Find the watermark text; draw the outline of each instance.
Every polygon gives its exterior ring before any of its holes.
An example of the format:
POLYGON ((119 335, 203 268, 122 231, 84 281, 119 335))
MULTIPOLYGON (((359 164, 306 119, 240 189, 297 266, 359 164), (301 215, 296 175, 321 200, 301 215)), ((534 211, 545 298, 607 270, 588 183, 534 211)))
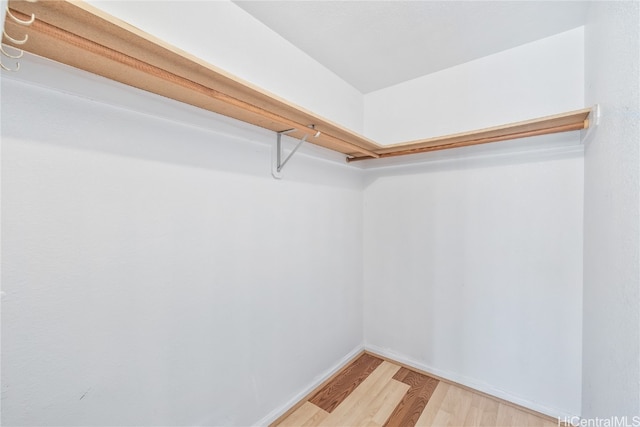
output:
POLYGON ((614 416, 606 418, 601 418, 597 417, 593 418, 581 418, 577 416, 569 417, 558 417, 558 426, 594 427, 640 427, 640 415, 634 416, 614 416))

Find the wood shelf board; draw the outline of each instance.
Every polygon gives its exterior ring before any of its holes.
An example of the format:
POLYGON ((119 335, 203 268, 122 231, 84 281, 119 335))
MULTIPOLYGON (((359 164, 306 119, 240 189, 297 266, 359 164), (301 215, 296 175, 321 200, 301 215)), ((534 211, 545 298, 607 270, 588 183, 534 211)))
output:
POLYGON ((390 145, 377 151, 380 153, 388 153, 403 150, 408 150, 434 146, 445 144, 451 144, 471 140, 500 137, 504 135, 515 134, 537 131, 582 123, 586 120, 591 110, 589 107, 584 109, 518 122, 466 132, 435 137, 413 141, 390 145))
POLYGON ((405 155, 587 128, 590 108, 556 115, 468 132, 384 146, 240 79, 198 58, 144 32, 92 6, 80 1, 61 0, 32 3, 21 0, 10 0, 9 5, 15 16, 25 19, 34 12, 37 20, 29 27, 18 25, 8 18, 5 24, 8 33, 18 37, 28 33, 29 39, 26 45, 14 45, 4 37, 3 43, 134 87, 277 132, 296 128, 289 136, 300 139, 307 133, 309 142, 347 155, 349 161, 405 155), (322 134, 317 138, 313 138, 314 131, 305 131, 311 124, 322 134))
MULTIPOLYGON (((6 28, 10 34, 29 34, 28 44, 14 47, 145 90, 275 131, 282 131, 293 127, 304 130, 310 124, 323 134, 317 138, 309 138, 309 142, 352 156, 375 154, 373 150, 380 148, 378 144, 343 127, 239 79, 185 52, 179 50, 83 2, 55 1, 31 3, 23 1, 10 1, 10 8, 15 15, 24 18, 32 13, 36 13, 36 22, 28 27, 20 26, 7 19, 6 28), (201 99, 203 94, 210 97, 218 97, 218 102, 205 102, 201 99), (182 86, 181 90, 172 90, 171 86, 182 86), (264 126, 265 122, 279 125, 264 126)), ((292 135, 303 137, 304 132, 297 132, 292 135)), ((5 38, 4 43, 14 46, 5 38)))
MULTIPOLYGON (((391 145, 377 151, 381 158, 422 153, 482 144, 557 133, 587 129, 589 124, 590 107, 565 113, 493 127, 467 132, 431 138, 405 143, 391 145)), ((371 159, 364 157, 349 159, 349 161, 355 161, 371 159)))

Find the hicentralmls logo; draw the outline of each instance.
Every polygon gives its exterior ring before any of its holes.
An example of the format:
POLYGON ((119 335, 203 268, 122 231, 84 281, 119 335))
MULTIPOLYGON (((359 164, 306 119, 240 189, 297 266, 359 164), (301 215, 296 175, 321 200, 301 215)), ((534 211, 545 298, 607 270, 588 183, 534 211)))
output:
POLYGON ((563 425, 581 427, 640 427, 640 414, 632 417, 626 416, 614 416, 606 418, 581 418, 576 416, 570 417, 558 418, 558 424, 559 426, 563 425))

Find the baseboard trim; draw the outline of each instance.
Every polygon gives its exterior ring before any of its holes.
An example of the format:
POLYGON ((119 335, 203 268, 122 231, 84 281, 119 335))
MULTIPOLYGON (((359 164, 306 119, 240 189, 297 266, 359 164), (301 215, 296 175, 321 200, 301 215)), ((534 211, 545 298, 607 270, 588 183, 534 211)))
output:
POLYGON ((397 364, 404 365, 409 368, 416 370, 445 382, 459 386, 484 395, 538 416, 544 417, 555 423, 563 420, 578 419, 576 414, 571 414, 557 409, 539 404, 509 393, 477 380, 447 371, 435 368, 422 363, 389 350, 373 345, 365 345, 365 352, 397 364))
POLYGON ((343 357, 335 364, 314 380, 314 382, 292 397, 286 403, 272 411, 260 420, 255 423, 254 426, 269 426, 281 421, 289 415, 308 400, 315 391, 330 381, 347 365, 365 352, 364 345, 360 344, 343 357))

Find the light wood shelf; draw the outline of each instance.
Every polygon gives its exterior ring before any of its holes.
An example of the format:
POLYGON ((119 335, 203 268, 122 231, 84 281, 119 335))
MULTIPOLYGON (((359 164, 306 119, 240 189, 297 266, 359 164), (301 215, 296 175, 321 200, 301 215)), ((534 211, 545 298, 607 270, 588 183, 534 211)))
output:
MULTIPOLYGON (((482 144, 535 136, 585 129, 589 127, 589 116, 591 112, 590 108, 583 109, 550 116, 467 132, 390 145, 375 151, 381 158, 399 156, 482 144)), ((373 157, 359 157, 348 160, 353 161, 369 159, 373 157)))
POLYGON ((13 0, 8 3, 12 13, 18 18, 26 19, 34 12, 36 21, 28 27, 15 24, 12 19, 6 19, 5 27, 10 34, 28 34, 30 40, 24 45, 14 45, 4 37, 3 43, 125 84, 277 132, 296 128, 289 136, 300 139, 315 132, 305 130, 312 126, 322 133, 316 138, 309 138, 308 142, 345 154, 350 161, 404 155, 544 134, 583 129, 588 127, 588 109, 466 133, 384 146, 234 76, 192 55, 178 49, 84 2, 63 0, 31 2, 13 0))

